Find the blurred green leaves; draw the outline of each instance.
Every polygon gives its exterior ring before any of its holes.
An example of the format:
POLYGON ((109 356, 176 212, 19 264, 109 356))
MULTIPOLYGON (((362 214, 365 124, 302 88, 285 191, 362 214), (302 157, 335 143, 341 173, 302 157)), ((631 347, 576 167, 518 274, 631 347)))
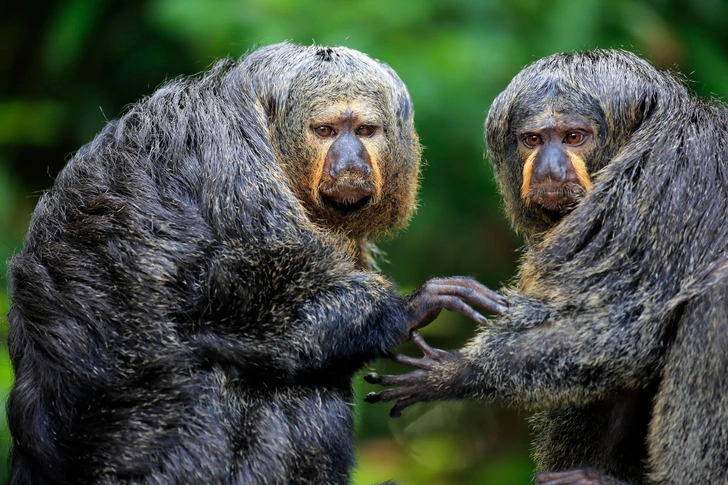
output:
POLYGON ((49 146, 57 141, 62 126, 61 122, 64 118, 64 105, 55 101, 45 100, 41 101, 25 100, 11 100, 9 101, 0 101, 0 144, 23 144, 39 146, 49 146))
POLYGON ((44 49, 44 56, 43 63, 48 74, 55 77, 63 74, 77 62, 84 51, 84 46, 90 41, 90 37, 98 23, 98 18, 105 2, 97 0, 72 0, 65 2, 59 2, 56 12, 48 29, 44 49))

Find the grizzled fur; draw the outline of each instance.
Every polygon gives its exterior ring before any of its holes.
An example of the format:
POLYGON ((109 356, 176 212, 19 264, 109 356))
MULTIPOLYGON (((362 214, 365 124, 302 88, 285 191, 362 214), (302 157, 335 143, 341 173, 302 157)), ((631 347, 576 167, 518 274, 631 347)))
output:
POLYGON ((722 378, 728 371, 728 144, 728 112, 723 104, 697 99, 687 92, 680 77, 659 71, 632 54, 619 51, 593 51, 582 54, 550 56, 524 69, 494 102, 485 125, 489 150, 506 206, 516 228, 535 237, 521 268, 520 288, 510 294, 511 311, 463 351, 465 358, 480 361, 475 393, 535 409, 549 409, 533 419, 541 433, 534 452, 540 469, 555 470, 585 465, 631 483, 682 484, 724 483, 728 478, 728 381, 722 378), (552 109, 592 116, 599 128, 597 149, 586 165, 594 178, 594 191, 561 223, 541 235, 514 192, 520 185, 513 130, 528 111, 552 109))
POLYGON ((676 75, 659 71, 629 52, 596 50, 584 53, 554 55, 527 66, 494 102, 486 123, 488 148, 513 226, 528 236, 529 246, 522 265, 518 287, 507 291, 510 308, 457 353, 428 350, 417 371, 407 375, 378 377, 378 383, 403 385, 380 393, 377 400, 398 400, 397 411, 417 401, 471 397, 503 401, 517 407, 542 411, 534 420, 539 432, 534 453, 540 470, 557 471, 583 467, 587 469, 558 476, 538 475, 538 483, 698 485, 728 483, 728 180, 728 112, 722 104, 694 98, 676 75), (516 154, 518 122, 535 111, 550 110, 588 115, 598 122, 598 154, 588 162, 594 188, 569 215, 550 228, 531 217, 519 198, 522 170, 516 154))
POLYGON ((385 278, 363 267, 365 236, 383 233, 405 224, 414 206, 420 150, 413 126, 413 112, 405 86, 390 68, 352 50, 279 44, 258 50, 239 61, 222 61, 202 76, 171 82, 129 110, 77 153, 37 205, 23 251, 12 259, 13 298, 10 313, 10 350, 16 378, 8 409, 13 442, 11 484, 223 484, 346 483, 353 463, 351 375, 407 337, 405 302, 385 278), (335 98, 374 102, 385 122, 387 145, 382 160, 385 181, 379 202, 357 214, 357 220, 325 225, 310 199, 295 194, 307 170, 300 131, 308 129, 306 112, 335 98))

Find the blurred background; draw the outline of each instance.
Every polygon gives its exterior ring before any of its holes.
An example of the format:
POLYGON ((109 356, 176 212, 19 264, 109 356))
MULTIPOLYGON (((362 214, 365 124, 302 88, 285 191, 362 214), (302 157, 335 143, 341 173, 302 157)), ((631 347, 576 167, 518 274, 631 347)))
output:
MULTIPOLYGON (((406 293, 431 276, 470 274, 495 289, 509 282, 515 273, 521 244, 504 219, 488 163, 483 158, 482 125, 491 101, 523 66, 538 58, 561 51, 614 47, 634 51, 661 67, 677 69, 690 77, 693 89, 701 95, 723 97, 728 91, 728 3, 721 0, 657 0, 641 2, 622 0, 382 0, 319 2, 284 0, 62 0, 14 2, 4 6, 0 24, 0 342, 0 484, 7 481, 6 457, 10 443, 3 406, 13 379, 5 344, 9 292, 5 261, 22 248, 23 237, 35 203, 76 149, 89 141, 109 119, 116 118, 125 106, 148 94, 167 79, 197 73, 221 56, 240 56, 257 46, 288 40, 305 44, 342 45, 357 49, 392 66, 408 86, 415 105, 416 123, 424 148, 424 167, 419 210, 407 231, 381 245, 389 260, 381 267, 406 293)), ((373 389, 358 376, 355 382, 359 464, 353 481, 358 485, 396 478, 404 484, 529 484, 533 470, 529 454, 528 414, 486 403, 460 402, 415 405, 398 420, 388 419, 388 406, 363 404, 361 397, 373 389)), ((422 333, 436 347, 450 349, 463 345, 475 330, 471 322, 445 313, 422 333)), ((392 362, 378 362, 366 371, 401 372, 392 362)), ((416 355, 407 345, 403 351, 416 355)))

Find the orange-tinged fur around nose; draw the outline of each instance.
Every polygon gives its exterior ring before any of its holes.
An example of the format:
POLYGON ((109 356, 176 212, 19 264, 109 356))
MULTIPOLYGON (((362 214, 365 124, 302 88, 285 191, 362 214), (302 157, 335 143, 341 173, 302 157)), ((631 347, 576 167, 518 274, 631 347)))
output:
MULTIPOLYGON (((567 151, 567 155, 569 158, 578 182, 584 189, 588 193, 592 188, 592 183, 586 166, 582 157, 567 151)), ((534 167, 534 161, 538 151, 534 150, 527 158, 523 168, 523 181, 521 187, 521 197, 527 204, 530 203, 529 194, 530 185, 534 167)))
MULTIPOLYGON (((317 116, 311 126, 326 125, 335 125, 347 118, 353 118, 356 124, 369 124, 376 125, 381 130, 380 123, 372 122, 378 118, 365 104, 356 102, 341 102, 333 104, 317 116)), ((383 149, 384 137, 375 135, 373 138, 361 137, 360 140, 368 154, 371 165, 371 180, 373 184, 374 192, 372 196, 374 203, 380 198, 383 181, 380 165, 380 153, 383 149)), ((326 178, 325 171, 328 151, 334 139, 319 144, 320 150, 316 153, 310 186, 314 200, 320 200, 320 189, 322 180, 326 178)))

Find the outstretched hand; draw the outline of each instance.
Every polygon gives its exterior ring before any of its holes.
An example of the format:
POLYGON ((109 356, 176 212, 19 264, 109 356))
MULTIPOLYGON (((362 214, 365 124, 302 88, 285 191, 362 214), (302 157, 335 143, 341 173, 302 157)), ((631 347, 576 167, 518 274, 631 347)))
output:
POLYGON ((423 358, 414 358, 399 354, 392 355, 391 359, 398 363, 415 367, 414 371, 401 375, 379 375, 375 373, 368 374, 364 378, 368 383, 389 386, 400 386, 378 392, 371 392, 365 397, 365 401, 369 403, 397 401, 389 413, 391 417, 396 418, 401 416, 402 410, 418 402, 422 402, 449 397, 437 391, 448 391, 438 386, 433 386, 432 374, 437 374, 437 369, 446 366, 456 367, 460 358, 455 354, 430 347, 416 330, 411 332, 411 340, 423 353, 423 358))
POLYGON ((459 355, 430 347, 416 330, 430 324, 439 314, 443 308, 460 313, 470 318, 480 325, 486 325, 489 320, 471 307, 476 306, 496 314, 504 313, 508 308, 508 301, 502 296, 471 278, 460 277, 430 279, 407 297, 407 309, 409 320, 407 335, 423 353, 423 358, 414 358, 399 354, 395 354, 390 357, 394 362, 415 367, 414 371, 401 375, 379 375, 373 372, 364 377, 367 382, 387 386, 400 386, 394 388, 368 394, 364 400, 370 403, 397 401, 389 414, 394 418, 401 416, 402 410, 415 403, 457 397, 456 390, 459 386, 453 384, 463 367, 459 355))
POLYGON ((492 313, 500 314, 507 310, 507 300, 502 296, 471 278, 463 277, 450 277, 448 278, 434 278, 427 281, 407 297, 407 308, 409 319, 408 332, 426 326, 435 319, 443 308, 452 311, 456 311, 470 318, 480 325, 485 325, 489 320, 473 309, 472 306, 480 307, 492 313))
POLYGON ((625 482, 620 481, 615 478, 601 474, 592 469, 585 468, 573 469, 557 472, 542 472, 535 475, 535 481, 537 485, 630 485, 625 482))

